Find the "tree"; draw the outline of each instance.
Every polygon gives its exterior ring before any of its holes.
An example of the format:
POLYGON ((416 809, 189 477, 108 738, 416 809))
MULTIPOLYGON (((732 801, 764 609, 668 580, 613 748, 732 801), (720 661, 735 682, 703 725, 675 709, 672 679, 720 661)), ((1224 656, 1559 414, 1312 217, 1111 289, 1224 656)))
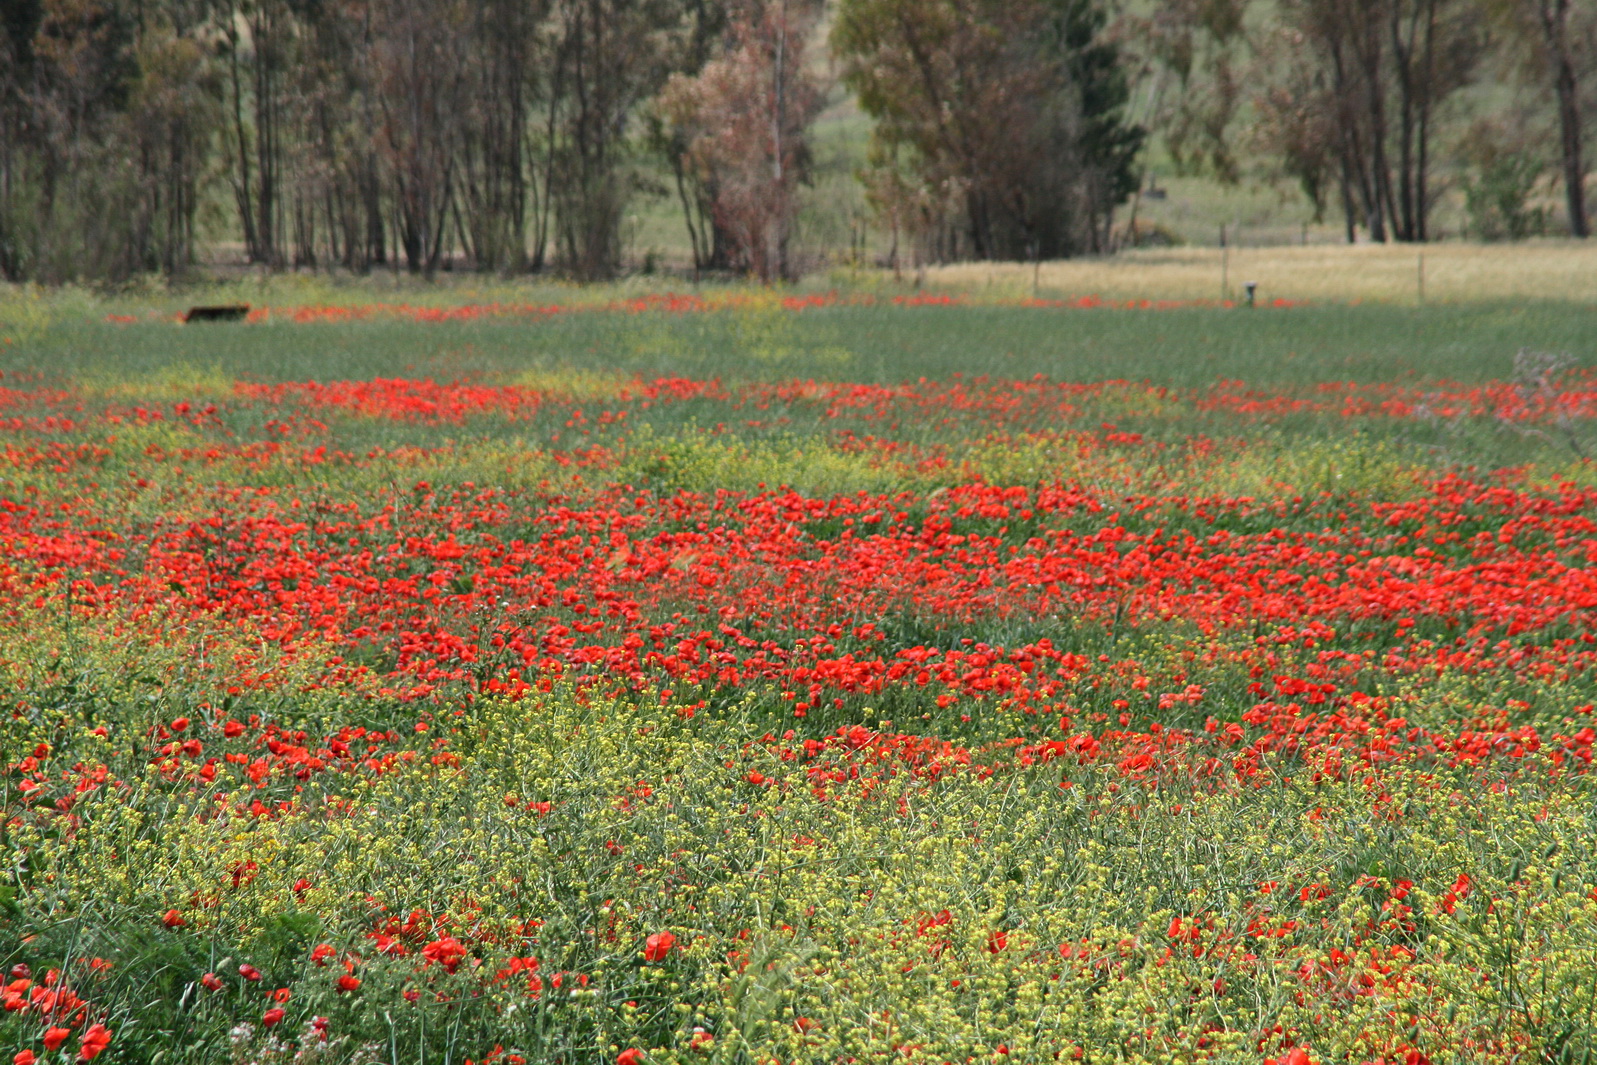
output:
POLYGON ((1088 0, 1057 0, 1049 6, 1042 43, 1045 60, 1061 63, 1062 89, 1066 96, 1064 111, 1075 110, 1073 136, 1081 188, 1081 211, 1088 224, 1089 251, 1107 251, 1113 210, 1137 189, 1141 177, 1134 164, 1146 138, 1146 130, 1128 120, 1129 84, 1118 47, 1105 36, 1106 11, 1088 0))
POLYGON ((1245 65, 1250 43, 1244 24, 1249 0, 1163 0, 1149 9, 1122 12, 1115 28, 1117 40, 1124 41, 1128 59, 1136 70, 1142 87, 1144 120, 1152 133, 1159 134, 1179 173, 1209 173, 1222 183, 1237 183, 1242 173, 1232 134, 1244 97, 1245 65))
POLYGON ((295 204, 295 259, 296 264, 338 263, 357 273, 388 261, 387 216, 389 177, 383 165, 380 86, 380 22, 371 0, 326 0, 302 9, 301 42, 293 80, 297 129, 289 160, 295 204))
POLYGON ((529 220, 538 218, 537 205, 541 192, 534 168, 532 127, 534 102, 540 87, 538 30, 548 5, 517 0, 487 0, 472 7, 470 38, 476 62, 466 63, 462 105, 455 118, 459 125, 462 240, 480 270, 524 271, 531 263, 527 247, 529 220))
POLYGON ((0 190, 0 265, 11 279, 66 280, 81 276, 124 276, 143 265, 129 255, 126 207, 132 188, 122 149, 128 134, 126 108, 138 74, 134 20, 118 5, 102 0, 44 0, 37 4, 6 10, 7 49, 18 64, 5 73, 7 125, 0 190))
MULTIPOLYGON (((1276 158, 1277 175, 1295 180, 1313 208, 1315 222, 1323 222, 1332 188, 1338 186, 1340 160, 1337 103, 1316 55, 1303 33, 1276 26, 1262 49, 1274 78, 1255 100, 1255 117, 1250 137, 1264 155, 1276 158)), ((1344 213, 1348 242, 1356 238, 1355 213, 1350 206, 1344 213)))
POLYGON ((1494 11, 1523 57, 1534 82, 1551 87, 1556 104, 1562 182, 1570 233, 1580 239, 1591 234, 1585 191, 1587 168, 1584 143, 1587 103, 1584 84, 1597 67, 1597 7, 1572 0, 1496 0, 1494 11))
POLYGON ((790 243, 796 206, 795 188, 804 178, 808 163, 807 130, 818 111, 823 96, 804 62, 805 43, 822 8, 816 0, 746 0, 735 12, 729 32, 730 44, 725 54, 708 62, 697 75, 675 74, 661 96, 658 107, 670 145, 677 147, 678 180, 697 261, 711 258, 715 252, 704 236, 725 235, 729 265, 752 272, 764 282, 793 277, 790 243), (703 234, 705 215, 696 216, 685 191, 688 175, 709 201, 710 234, 703 234))
POLYGON ((221 80, 206 49, 190 36, 175 31, 150 35, 138 52, 139 75, 131 89, 128 116, 138 178, 125 264, 128 269, 157 270, 169 276, 181 274, 194 260, 196 248, 195 222, 199 207, 203 178, 213 161, 215 136, 221 122, 221 80))
POLYGON ((1136 187, 1133 165, 1144 134, 1123 118, 1128 91, 1115 47, 1104 39, 1105 10, 1091 0, 842 0, 832 35, 833 50, 843 62, 845 80, 875 120, 877 171, 869 176, 876 202, 915 200, 921 209, 917 226, 935 256, 971 255, 979 259, 1052 257, 1105 248, 1111 211, 1136 187), (898 176, 881 171, 882 164, 905 169, 898 176))
POLYGON ((36 146, 32 143, 30 90, 34 69, 33 41, 43 14, 41 0, 0 0, 0 81, 0 278, 15 281, 26 278, 30 264, 32 237, 28 220, 31 213, 30 172, 36 146))
POLYGON ((1277 104, 1260 108, 1282 138, 1275 146, 1291 171, 1323 165, 1303 152, 1303 132, 1311 128, 1335 133, 1337 178, 1352 240, 1355 217, 1360 217, 1373 240, 1425 241, 1429 238, 1429 214, 1436 198, 1431 183, 1436 114, 1446 98, 1469 82, 1487 46, 1470 0, 1282 0, 1284 39, 1302 48, 1297 60, 1281 65, 1290 81, 1276 85, 1277 104), (1281 96, 1283 92, 1302 105, 1321 109, 1282 123, 1281 96))
POLYGON ((611 277, 619 270, 622 248, 622 222, 635 183, 627 127, 642 103, 658 92, 681 59, 692 28, 688 10, 678 0, 555 0, 551 26, 555 36, 548 129, 550 149, 550 183, 556 218, 556 237, 566 269, 579 280, 593 280, 611 277))
POLYGON ((432 276, 444 255, 458 159, 457 140, 464 103, 463 78, 471 59, 460 27, 467 14, 459 0, 379 0, 381 33, 376 51, 383 152, 391 176, 400 246, 410 270, 432 276))

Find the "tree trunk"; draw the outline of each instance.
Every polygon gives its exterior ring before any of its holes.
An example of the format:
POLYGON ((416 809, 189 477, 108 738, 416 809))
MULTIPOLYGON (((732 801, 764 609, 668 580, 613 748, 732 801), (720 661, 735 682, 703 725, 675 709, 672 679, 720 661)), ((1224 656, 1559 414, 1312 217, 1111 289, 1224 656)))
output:
POLYGON ((1373 209, 1370 220, 1371 239, 1380 243, 1387 242, 1387 221, 1397 222, 1397 212, 1386 148, 1387 130, 1386 102, 1381 70, 1381 51, 1378 27, 1372 24, 1367 29, 1362 61, 1366 107, 1368 111, 1369 127, 1367 136, 1369 147, 1368 157, 1373 209))
POLYGON ((1428 174, 1429 160, 1429 141, 1433 103, 1432 89, 1435 85, 1435 57, 1436 0, 1425 0, 1426 14, 1423 78, 1425 89, 1421 97, 1418 120, 1417 170, 1415 178, 1417 230, 1415 239, 1422 242, 1429 240, 1428 218, 1430 205, 1428 174))
POLYGON ((230 75, 233 100, 233 114, 238 156, 238 169, 234 189, 242 227, 247 261, 258 261, 260 251, 256 228, 251 179, 250 150, 244 124, 242 93, 238 54, 239 40, 237 32, 230 21, 228 30, 230 75))
POLYGON ((1339 181, 1344 217, 1346 242, 1351 245, 1356 243, 1356 207, 1354 202, 1349 160, 1344 152, 1339 181))
POLYGON ((258 190, 256 202, 256 227, 257 251, 259 260, 274 268, 280 265, 276 203, 279 160, 278 151, 277 111, 273 73, 274 59, 269 16, 263 13, 251 25, 255 63, 255 99, 258 190))
POLYGON ((1567 34, 1570 0, 1542 0, 1538 11, 1548 51, 1553 60, 1555 89, 1559 114, 1561 157, 1571 235, 1582 240, 1590 235, 1584 192, 1585 170, 1583 155, 1582 118, 1578 82, 1568 43, 1567 34))
POLYGON ((1416 84, 1414 65, 1415 42, 1412 22, 1406 40, 1402 28, 1403 19, 1402 5, 1394 2, 1390 6, 1390 28, 1399 108, 1398 183, 1396 208, 1392 219, 1396 237, 1403 241, 1414 241, 1417 229, 1414 174, 1414 147, 1418 90, 1416 84))
POLYGON ((1586 211, 1584 191, 1585 170, 1583 158, 1582 123, 1575 75, 1572 65, 1566 57, 1560 64, 1557 81, 1563 169, 1570 228, 1572 236, 1583 239, 1589 236, 1589 225, 1586 211))

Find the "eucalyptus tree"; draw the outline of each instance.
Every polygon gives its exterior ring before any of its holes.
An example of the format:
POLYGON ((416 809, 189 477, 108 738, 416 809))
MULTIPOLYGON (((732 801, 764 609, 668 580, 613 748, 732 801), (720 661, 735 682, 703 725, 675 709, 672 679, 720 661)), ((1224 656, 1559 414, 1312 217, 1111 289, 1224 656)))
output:
POLYGON ((878 203, 907 198, 913 206, 887 208, 915 221, 932 256, 1016 259, 1060 256, 1107 246, 1109 217, 1136 186, 1135 160, 1145 134, 1125 116, 1130 91, 1117 47, 1106 35, 1107 9, 1093 0, 842 0, 830 40, 843 66, 843 78, 875 121, 877 171, 871 175, 878 203))

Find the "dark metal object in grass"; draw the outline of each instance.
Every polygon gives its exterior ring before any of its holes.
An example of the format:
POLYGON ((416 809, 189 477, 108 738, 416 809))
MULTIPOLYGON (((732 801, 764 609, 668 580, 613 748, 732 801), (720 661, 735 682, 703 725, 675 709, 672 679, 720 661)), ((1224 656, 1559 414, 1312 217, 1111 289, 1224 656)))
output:
POLYGON ((1252 309, 1255 305, 1258 283, 1254 281, 1249 281, 1244 283, 1246 294, 1246 306, 1252 309))
POLYGON ((184 323, 205 322, 231 322, 245 319, 251 308, 248 304, 197 306, 190 308, 184 316, 184 323))

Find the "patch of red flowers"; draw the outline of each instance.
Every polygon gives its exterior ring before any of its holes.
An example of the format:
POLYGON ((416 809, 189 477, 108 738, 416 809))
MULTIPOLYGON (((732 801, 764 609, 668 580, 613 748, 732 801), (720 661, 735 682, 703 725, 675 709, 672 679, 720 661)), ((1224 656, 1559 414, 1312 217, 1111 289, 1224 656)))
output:
MULTIPOLYGON (((1289 415, 1357 419, 1488 419, 1496 426, 1553 426, 1597 418, 1597 378, 1577 375, 1538 391, 1503 382, 1420 387, 1332 382, 1274 391, 1229 381, 1185 392, 1122 381, 781 382, 738 386, 674 376, 627 382, 600 409, 532 388, 424 380, 241 383, 228 400, 101 407, 60 392, 0 391, 13 434, 0 462, 32 487, 0 498, 0 594, 10 606, 144 636, 247 629, 259 649, 210 664, 204 704, 99 738, 135 755, 163 784, 203 797, 205 816, 255 823, 306 807, 318 781, 374 780, 407 763, 457 770, 455 715, 478 700, 554 689, 658 700, 684 717, 741 700, 762 720, 725 760, 726 780, 752 804, 797 789, 869 797, 883 780, 1093 766, 1113 788, 1181 778, 1215 790, 1365 781, 1376 818, 1387 814, 1379 773, 1395 765, 1558 776, 1588 773, 1597 736, 1591 703, 1534 707, 1524 694, 1586 679, 1597 666, 1597 490, 1576 482, 1531 487, 1509 471, 1418 474, 1399 499, 1348 491, 1201 496, 1139 483, 1042 477, 993 484, 936 438, 1042 448, 1090 462, 1181 451, 1193 465, 1213 461, 1213 440, 1161 441, 1113 424, 1069 427, 1093 403, 1172 402, 1243 425, 1289 415), (619 477, 642 444, 628 429, 647 412, 689 403, 762 431, 812 419, 834 450, 933 487, 808 494, 783 485, 687 490, 667 477, 619 477), (426 426, 556 425, 545 458, 582 477, 535 490, 415 477, 412 467, 450 455, 450 446, 357 449, 340 441, 340 418, 426 426), (283 690, 330 689, 401 710, 398 720, 296 728, 252 701, 283 690), (1446 719, 1411 720, 1401 697, 1459 681, 1488 692, 1446 719), (161 423, 187 429, 118 468, 117 434, 161 423), (359 499, 325 487, 376 470, 387 487, 359 499), (184 493, 155 520, 131 504, 151 490, 184 493)), ((376 910, 353 948, 315 947, 320 987, 359 999, 364 964, 399 959, 427 995, 472 975, 524 986, 534 999, 587 975, 546 969, 528 947, 498 966, 467 919, 376 910)), ((1305 995, 1333 1005, 1408 986, 1413 958, 1399 940, 1428 918, 1474 904, 1469 875, 1435 885, 1424 908, 1407 880, 1359 885, 1383 893, 1379 930, 1394 941, 1333 950, 1291 974, 1305 995)), ((71 826, 76 802, 123 786, 103 763, 61 757, 50 741, 21 747, 8 766, 7 816, 71 826)), ((1326 897, 1322 885, 1270 885, 1233 928, 1192 912, 1161 922, 1163 955, 1232 959, 1297 927, 1263 900, 1279 888, 1307 905, 1326 897)), ((62 979, 13 972, 0 1006, 28 1016, 53 1054, 78 1030, 80 1061, 104 1052, 111 1033, 62 979)), ((148 927, 181 945, 269 869, 242 859, 148 916, 148 927)), ((906 915, 900 934, 936 957, 957 943, 949 910, 906 915)), ((1103 944, 1044 944, 1049 963, 1088 974, 1112 963, 1103 944)), ((507 791, 504 806, 544 826, 561 816, 553 797, 507 791)), ((970 931, 988 953, 1016 957, 1025 933, 984 926, 970 931)), ((643 937, 643 961, 659 964, 683 949, 670 930, 643 937)), ((419 308, 293 312, 295 321, 389 313, 427 320, 419 308)), ((613 919, 593 932, 626 949, 645 929, 613 919)), ((613 799, 622 810, 647 806, 652 790, 641 779, 613 799)), ((640 303, 638 312, 710 309, 687 299, 640 303)), ((1277 1065, 1313 1065, 1307 1047, 1284 1047, 1277 1065)), ((331 890, 301 878, 288 891, 300 902, 331 890)), ((198 986, 221 996, 230 982, 205 971, 198 986)), ((489 308, 470 313, 538 315, 562 310, 489 308)), ((264 979, 247 961, 236 968, 246 986, 264 979)), ((260 1017, 269 1028, 287 1017, 280 1003, 260 1017)), ((350 800, 331 797, 324 816, 340 817, 350 800)))

